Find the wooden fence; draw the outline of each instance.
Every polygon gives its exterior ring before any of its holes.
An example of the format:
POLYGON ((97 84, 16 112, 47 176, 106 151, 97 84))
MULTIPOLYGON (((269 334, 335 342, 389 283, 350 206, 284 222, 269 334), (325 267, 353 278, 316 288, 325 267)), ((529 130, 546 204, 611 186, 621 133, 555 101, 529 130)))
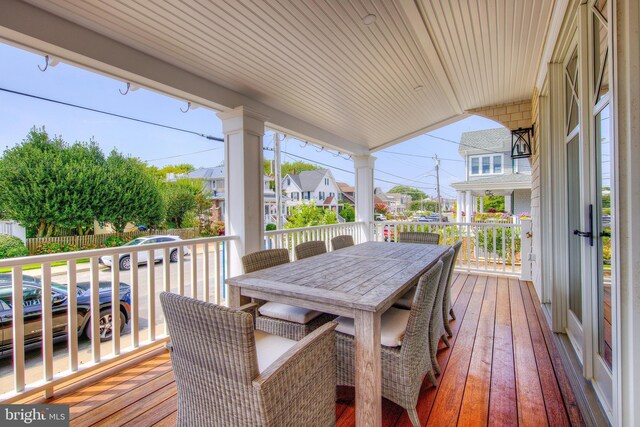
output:
POLYGON ((43 243, 57 243, 74 245, 78 250, 87 249, 92 249, 104 247, 106 240, 112 237, 118 237, 127 242, 141 236, 156 235, 171 235, 178 236, 182 239, 191 239, 200 237, 199 232, 197 228, 189 228, 186 229, 152 230, 127 232, 125 233, 121 232, 96 235, 76 236, 51 237, 39 238, 30 238, 26 239, 26 245, 30 255, 35 255, 37 246, 43 243))

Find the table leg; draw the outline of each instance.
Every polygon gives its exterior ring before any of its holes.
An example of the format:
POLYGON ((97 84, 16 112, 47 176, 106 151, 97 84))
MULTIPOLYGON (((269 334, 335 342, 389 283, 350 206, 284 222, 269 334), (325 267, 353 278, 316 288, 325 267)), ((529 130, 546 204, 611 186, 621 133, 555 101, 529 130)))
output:
POLYGON ((355 311, 355 368, 356 426, 381 426, 382 415, 381 370, 380 314, 366 311, 355 311))
POLYGON ((243 298, 241 295, 241 288, 227 283, 227 290, 226 288, 227 296, 227 303, 228 307, 232 308, 236 308, 242 306, 243 304, 242 302, 243 298))

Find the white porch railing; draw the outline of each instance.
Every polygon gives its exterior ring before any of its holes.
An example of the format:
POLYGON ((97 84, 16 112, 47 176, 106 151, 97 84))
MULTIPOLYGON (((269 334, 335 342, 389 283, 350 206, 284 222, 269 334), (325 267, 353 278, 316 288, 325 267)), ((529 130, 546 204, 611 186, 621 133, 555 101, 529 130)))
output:
MULTIPOLYGON (((420 222, 400 222, 387 221, 373 223, 373 240, 380 241, 397 242, 399 233, 405 231, 431 232, 440 234, 440 243, 452 245, 460 239, 463 243, 456 265, 457 269, 476 272, 488 272, 515 275, 520 275, 522 264, 522 225, 510 223, 480 223, 420 222)), ((528 263, 528 253, 526 257, 528 263)))
POLYGON ((292 260, 294 259, 294 249, 298 244, 309 241, 318 240, 325 242, 328 251, 332 250, 330 241, 334 237, 347 234, 353 236, 354 240, 356 244, 366 241, 366 226, 364 222, 347 222, 337 224, 271 231, 265 232, 264 245, 265 249, 285 248, 290 251, 290 255, 292 260))
POLYGON ((11 274, 10 320, 1 320, 12 325, 3 325, 6 343, 9 330, 11 334, 11 348, 7 351, 13 358, 0 358, 0 401, 7 403, 41 392, 47 397, 51 396, 55 387, 91 370, 97 369, 109 362, 115 362, 138 351, 142 351, 160 345, 168 340, 168 329, 160 308, 159 295, 160 291, 169 291, 220 304, 224 304, 224 284, 229 268, 225 250, 226 242, 237 238, 229 236, 85 251, 0 260, 0 269, 10 268, 11 274), (80 322, 87 317, 78 314, 78 298, 83 306, 87 297, 78 293, 78 285, 89 285, 89 318, 84 329, 90 328, 90 339, 79 339, 80 322), (123 253, 131 257, 130 271, 120 272, 119 262, 113 262, 111 269, 100 267, 98 258, 108 256, 117 261, 123 253), (100 320, 108 312, 104 303, 109 304, 113 327, 112 338, 104 343, 100 338, 100 320), (39 300, 24 300, 24 285, 31 280, 32 275, 41 281, 41 296, 39 300), (53 329, 65 322, 66 348, 54 347, 53 329), (52 282, 67 283, 67 298, 53 302, 52 282), (25 353, 25 330, 37 338, 39 333, 41 345, 25 353), (158 265, 138 267, 138 259, 162 259, 158 265), (25 325, 24 314, 37 304, 42 308, 30 317, 25 325), (122 309, 128 324, 120 336, 120 313, 122 309), (55 305, 61 301, 68 307, 62 317, 55 305), (108 283, 108 289, 100 295, 100 283, 108 283), (25 267, 35 265, 41 268, 26 272, 25 267), (177 255, 177 262, 169 262, 174 251, 177 255), (130 288, 123 291, 120 284, 125 281, 130 288), (110 301, 105 301, 105 293, 110 294, 110 301), (46 300, 51 300, 51 304, 41 304, 46 300), (110 304, 118 300, 121 304, 110 304))

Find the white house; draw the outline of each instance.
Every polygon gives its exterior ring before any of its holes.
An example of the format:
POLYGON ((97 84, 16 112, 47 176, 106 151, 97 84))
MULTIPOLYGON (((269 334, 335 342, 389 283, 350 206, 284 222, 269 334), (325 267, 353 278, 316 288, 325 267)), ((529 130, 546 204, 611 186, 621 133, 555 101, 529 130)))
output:
POLYGON ((318 170, 303 171, 298 174, 287 174, 283 179, 282 184, 283 192, 286 197, 285 206, 288 212, 290 207, 298 205, 303 201, 311 201, 315 202, 316 206, 326 208, 338 212, 338 208, 340 203, 338 196, 340 193, 340 189, 330 170, 326 169, 316 169, 318 170))
MULTIPOLYGON (((483 196, 505 196, 505 210, 510 213, 517 214, 531 211, 531 166, 528 159, 511 159, 511 133, 506 127, 486 130, 467 132, 462 134, 458 151, 465 161, 465 181, 454 183, 451 186, 458 191, 458 206, 463 207, 457 211, 461 221, 461 211, 473 213, 474 211, 483 212, 483 196), (479 208, 477 202, 479 198, 480 204, 479 208)), ((469 221, 472 215, 466 215, 469 221)))

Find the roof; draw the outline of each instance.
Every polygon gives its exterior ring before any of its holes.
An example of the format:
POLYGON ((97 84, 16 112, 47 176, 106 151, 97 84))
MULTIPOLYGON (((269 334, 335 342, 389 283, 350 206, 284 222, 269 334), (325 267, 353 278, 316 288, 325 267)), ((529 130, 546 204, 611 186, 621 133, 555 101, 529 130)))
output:
POLYGON ((224 166, 213 167, 201 168, 187 174, 186 175, 187 178, 196 179, 201 179, 212 180, 218 178, 224 178, 224 166))
POLYGON ((451 184, 451 187, 457 190, 481 190, 504 189, 531 189, 531 175, 519 173, 517 174, 504 174, 494 175, 489 177, 476 179, 469 181, 464 181, 451 184))
POLYGON ((346 183, 342 182, 338 182, 335 184, 337 184, 339 188, 342 193, 353 193, 355 192, 355 188, 352 186, 346 183))
POLYGON ((323 202, 323 205, 331 205, 334 199, 333 195, 328 197, 326 197, 323 202))
POLYGON ((506 152, 511 150, 511 131, 502 127, 498 128, 467 132, 462 134, 458 151, 461 156, 480 154, 487 154, 491 152, 506 152))
POLYGON ((314 191, 318 186, 326 175, 329 169, 316 169, 318 170, 303 171, 296 175, 292 174, 288 175, 298 186, 302 191, 314 191))

